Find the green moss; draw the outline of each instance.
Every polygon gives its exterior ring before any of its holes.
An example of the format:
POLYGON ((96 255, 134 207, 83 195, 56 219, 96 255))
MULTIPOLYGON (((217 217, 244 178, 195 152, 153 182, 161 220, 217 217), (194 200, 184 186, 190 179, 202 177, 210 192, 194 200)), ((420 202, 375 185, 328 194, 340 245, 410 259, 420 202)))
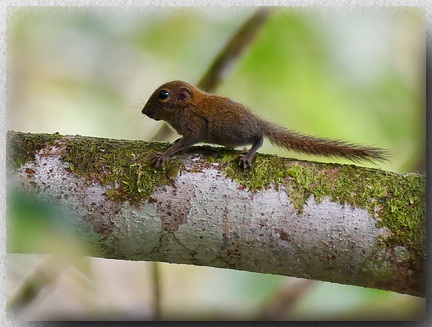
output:
POLYGON ((277 186, 282 182, 285 176, 284 164, 284 160, 280 157, 269 155, 255 154, 253 166, 249 169, 241 169, 238 164, 238 156, 239 152, 237 151, 226 149, 221 149, 217 157, 213 156, 208 157, 209 163, 218 162, 224 164, 224 171, 227 177, 237 181, 241 185, 246 187, 253 191, 263 189, 273 183, 277 186))
POLYGON ((70 163, 70 169, 76 174, 85 178, 90 181, 97 180, 103 185, 109 185, 113 187, 106 192, 107 196, 117 201, 123 201, 127 200, 133 203, 136 203, 151 194, 156 186, 172 183, 175 178, 182 167, 180 161, 173 159, 168 160, 163 169, 152 167, 149 157, 156 152, 163 152, 169 147, 169 143, 152 143, 150 148, 150 143, 142 141, 134 141, 118 140, 84 137, 78 138, 71 138, 66 141, 66 150, 64 156, 64 160, 70 163))
POLYGON ((103 185, 108 185, 112 187, 105 193, 109 198, 119 201, 128 201, 135 203, 149 196, 156 186, 171 183, 183 167, 180 161, 173 158, 167 161, 163 169, 153 167, 148 159, 154 152, 163 152, 169 147, 169 143, 150 143, 142 141, 131 141, 86 137, 62 136, 58 134, 39 134, 15 132, 8 132, 8 163, 10 167, 18 168, 27 162, 35 160, 35 154, 48 145, 58 146, 65 149, 61 154, 65 162, 69 162, 69 169, 77 175, 82 177, 88 182, 99 182, 103 185))
POLYGON ((60 137, 58 133, 52 134, 35 134, 29 133, 15 132, 7 131, 7 162, 8 166, 15 168, 19 168, 24 164, 29 161, 33 161, 37 152, 47 144, 53 144, 60 137))

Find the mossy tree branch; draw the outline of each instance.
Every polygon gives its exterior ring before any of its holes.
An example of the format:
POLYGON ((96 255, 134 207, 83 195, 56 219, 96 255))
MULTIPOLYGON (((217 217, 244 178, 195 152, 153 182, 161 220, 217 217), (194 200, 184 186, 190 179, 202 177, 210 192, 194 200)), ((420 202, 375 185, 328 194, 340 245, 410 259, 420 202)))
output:
POLYGON ((286 159, 275 156, 257 154, 252 170, 242 170, 237 167, 237 151, 210 147, 195 147, 169 161, 164 169, 154 169, 148 159, 150 153, 164 151, 169 145, 165 143, 154 143, 73 136, 8 132, 8 175, 9 185, 60 205, 72 213, 77 234, 93 256, 132 260, 161 261, 227 268, 293 276, 382 289, 420 296, 425 295, 425 177, 417 174, 401 174, 351 165, 329 164, 286 159))

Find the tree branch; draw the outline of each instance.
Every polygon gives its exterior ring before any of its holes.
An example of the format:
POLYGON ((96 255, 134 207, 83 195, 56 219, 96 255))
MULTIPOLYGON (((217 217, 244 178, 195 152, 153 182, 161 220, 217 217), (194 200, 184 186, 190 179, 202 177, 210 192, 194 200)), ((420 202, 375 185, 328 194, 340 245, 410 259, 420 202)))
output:
POLYGON ((242 170, 237 167, 237 151, 210 147, 196 147, 170 160, 164 169, 154 169, 147 158, 154 152, 164 151, 169 145, 165 143, 154 143, 73 136, 8 132, 8 178, 10 190, 14 187, 58 204, 74 214, 73 223, 82 242, 87 245, 92 256, 132 260, 159 261, 209 266, 285 275, 383 289, 420 296, 425 295, 425 177, 417 174, 401 174, 351 165, 329 164, 286 159, 270 155, 257 154, 252 170, 242 170))

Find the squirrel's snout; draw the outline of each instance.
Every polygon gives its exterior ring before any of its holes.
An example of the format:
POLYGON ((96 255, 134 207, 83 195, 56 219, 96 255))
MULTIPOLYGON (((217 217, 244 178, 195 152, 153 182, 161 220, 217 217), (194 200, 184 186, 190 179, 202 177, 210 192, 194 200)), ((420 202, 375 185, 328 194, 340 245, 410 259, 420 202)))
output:
POLYGON ((144 106, 144 107, 141 112, 142 112, 142 114, 149 116, 151 119, 152 117, 148 114, 151 114, 151 110, 148 110, 150 109, 146 106, 144 106))
POLYGON ((156 120, 157 121, 161 119, 155 114, 156 112, 156 111, 151 109, 146 106, 142 109, 141 113, 145 115, 152 119, 156 120))

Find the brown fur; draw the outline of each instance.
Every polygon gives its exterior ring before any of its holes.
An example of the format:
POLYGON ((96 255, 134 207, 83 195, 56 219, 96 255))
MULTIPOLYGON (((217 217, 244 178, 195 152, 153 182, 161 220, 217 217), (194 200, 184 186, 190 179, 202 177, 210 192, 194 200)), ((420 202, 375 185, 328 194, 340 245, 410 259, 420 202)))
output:
POLYGON ((262 145, 263 137, 268 137, 272 143, 287 149, 305 153, 325 156, 344 157, 355 161, 360 160, 386 160, 387 152, 382 149, 351 144, 338 140, 333 140, 308 136, 291 131, 283 127, 266 121, 257 116, 248 108, 225 97, 204 92, 194 86, 182 81, 173 81, 160 86, 152 95, 141 112, 154 119, 166 121, 183 137, 164 153, 154 156, 153 161, 156 166, 162 166, 167 158, 184 148, 200 142, 210 143, 233 147, 252 144, 251 148, 246 155, 240 156, 239 163, 243 168, 250 167, 254 155, 258 148, 262 145))

